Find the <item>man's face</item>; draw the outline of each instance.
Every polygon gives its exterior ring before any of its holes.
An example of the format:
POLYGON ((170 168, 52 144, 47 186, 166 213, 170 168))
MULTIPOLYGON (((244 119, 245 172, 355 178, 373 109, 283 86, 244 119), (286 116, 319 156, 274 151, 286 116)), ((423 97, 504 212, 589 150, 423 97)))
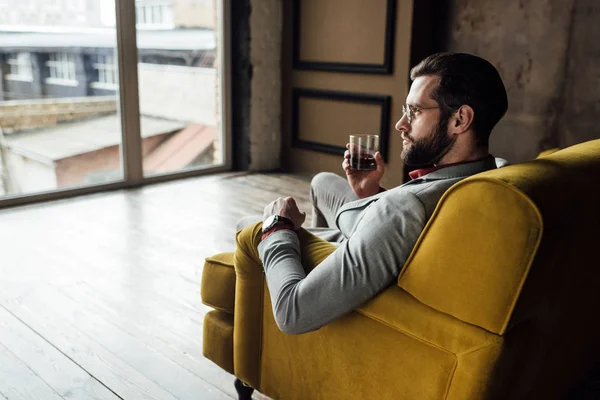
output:
POLYGON ((406 100, 406 104, 417 110, 414 115, 411 123, 408 118, 405 114, 397 123, 395 127, 402 134, 403 144, 402 157, 407 165, 411 166, 420 167, 437 164, 452 146, 456 140, 448 132, 448 123, 451 116, 441 117, 442 113, 436 101, 432 99, 431 94, 439 83, 439 76, 422 76, 414 80, 406 100))

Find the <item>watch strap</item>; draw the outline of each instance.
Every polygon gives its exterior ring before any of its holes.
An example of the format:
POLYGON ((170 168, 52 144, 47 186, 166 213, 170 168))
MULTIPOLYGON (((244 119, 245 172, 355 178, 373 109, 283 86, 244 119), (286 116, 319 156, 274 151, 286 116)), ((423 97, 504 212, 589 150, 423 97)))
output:
POLYGON ((265 240, 267 237, 276 232, 282 230, 294 230, 294 226, 289 224, 279 223, 270 229, 266 231, 262 234, 261 240, 265 240))
POLYGON ((292 220, 288 218, 279 215, 275 215, 271 217, 264 221, 269 223, 268 227, 263 224, 263 233, 265 233, 271 229, 272 229, 280 224, 284 224, 291 225, 293 229, 294 225, 294 224, 292 220))

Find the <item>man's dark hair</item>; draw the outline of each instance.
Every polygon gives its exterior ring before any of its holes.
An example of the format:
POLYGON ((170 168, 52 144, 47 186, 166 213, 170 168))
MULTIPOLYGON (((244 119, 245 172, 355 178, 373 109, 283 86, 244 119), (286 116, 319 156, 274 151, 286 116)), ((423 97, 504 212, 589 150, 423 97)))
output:
POLYGON ((507 91, 497 70, 491 63, 477 56, 461 53, 437 53, 426 58, 413 68, 410 73, 411 81, 421 76, 433 75, 441 77, 439 84, 432 94, 432 98, 439 104, 441 111, 441 118, 449 118, 451 114, 463 105, 469 105, 475 112, 473 123, 476 139, 479 145, 487 145, 492 129, 505 114, 508 107, 507 91))

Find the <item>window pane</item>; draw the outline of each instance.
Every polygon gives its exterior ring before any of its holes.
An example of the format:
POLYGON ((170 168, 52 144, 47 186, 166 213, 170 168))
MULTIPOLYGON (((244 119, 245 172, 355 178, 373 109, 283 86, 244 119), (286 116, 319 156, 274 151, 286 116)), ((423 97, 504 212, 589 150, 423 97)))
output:
MULTIPOLYGON (((18 81, 31 81, 33 72, 32 70, 31 57, 29 53, 22 52, 18 53, 14 53, 6 54, 7 61, 8 67, 8 74, 6 77, 7 80, 18 81)), ((2 69, 2 65, 0 63, 0 73, 2 69)), ((2 77, 0 74, 0 79, 2 77)), ((2 87, 0 84, 0 88, 2 87)))
POLYGON ((161 1, 160 23, 164 29, 149 31, 138 25, 137 38, 138 52, 140 59, 138 66, 140 106, 142 133, 150 131, 157 133, 152 139, 144 137, 143 160, 144 175, 148 176, 223 164, 222 154, 224 147, 221 119, 217 105, 221 97, 220 70, 214 59, 220 50, 217 46, 216 34, 221 28, 216 26, 217 16, 215 5, 221 1, 205 0, 161 1), (160 132, 150 129, 148 118, 161 119, 165 125, 160 132), (202 63, 211 54, 212 62, 202 63))
MULTIPOLYGON (((119 180, 123 178, 121 159, 121 130, 118 112, 119 96, 118 91, 94 86, 97 77, 96 70, 88 66, 98 54, 116 56, 116 32, 114 26, 106 26, 105 20, 114 20, 114 0, 70 1, 65 8, 45 0, 2 0, 11 12, 0 15, 0 70, 10 70, 5 64, 12 54, 25 53, 30 55, 18 58, 19 72, 28 62, 31 66, 32 76, 30 82, 4 79, 0 84, 0 198, 10 195, 25 195, 39 192, 119 180)), ((145 131, 146 136, 153 137, 145 131)))

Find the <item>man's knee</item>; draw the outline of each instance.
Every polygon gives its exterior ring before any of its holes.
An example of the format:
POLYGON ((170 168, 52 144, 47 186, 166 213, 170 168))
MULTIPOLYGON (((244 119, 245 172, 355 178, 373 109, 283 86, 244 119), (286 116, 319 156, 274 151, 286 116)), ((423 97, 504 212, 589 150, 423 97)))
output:
POLYGON ((329 172, 322 172, 317 174, 312 178, 310 186, 311 201, 314 203, 318 195, 326 192, 332 188, 335 183, 342 179, 337 174, 329 172))
POLYGON ((236 242, 237 246, 234 255, 234 263, 237 275, 245 275, 253 273, 252 271, 262 271, 262 265, 258 251, 258 245, 260 244, 262 235, 262 222, 261 222, 245 227, 236 234, 236 242))

